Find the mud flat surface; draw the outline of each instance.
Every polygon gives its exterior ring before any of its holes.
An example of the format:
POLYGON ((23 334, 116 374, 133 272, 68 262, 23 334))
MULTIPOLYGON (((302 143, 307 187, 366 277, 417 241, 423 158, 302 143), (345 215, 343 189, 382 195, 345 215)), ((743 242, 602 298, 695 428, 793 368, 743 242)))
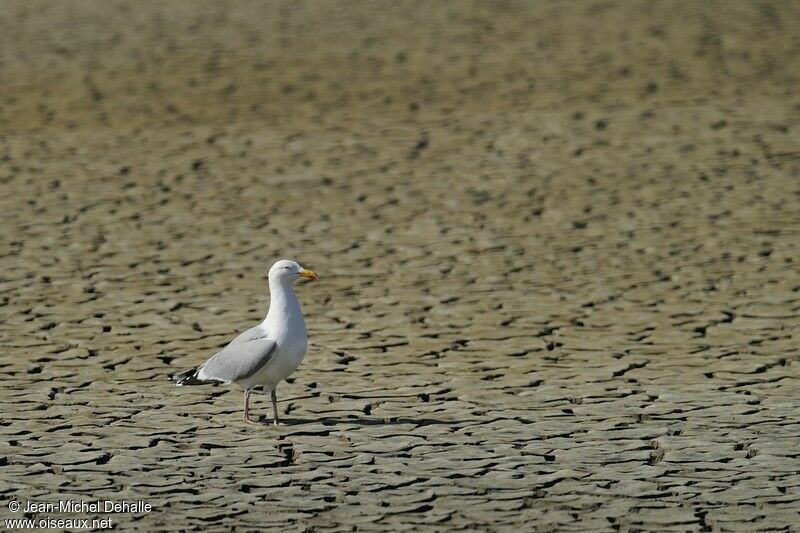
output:
MULTIPOLYGON (((4 2, 0 15, 0 271, 1 473, 2 518, 12 517, 7 501, 145 500, 152 512, 111 515, 118 528, 437 530, 782 530, 800 524, 799 438, 800 210, 800 5, 796 2, 236 2, 98 2, 4 2), (265 313, 265 267, 278 257, 292 257, 319 272, 323 280, 299 288, 313 343, 302 369, 278 391, 286 426, 259 428, 242 424, 241 393, 227 388, 174 388, 165 376, 200 362, 265 313)), ((256 412, 270 414, 268 397, 258 396, 256 412)))

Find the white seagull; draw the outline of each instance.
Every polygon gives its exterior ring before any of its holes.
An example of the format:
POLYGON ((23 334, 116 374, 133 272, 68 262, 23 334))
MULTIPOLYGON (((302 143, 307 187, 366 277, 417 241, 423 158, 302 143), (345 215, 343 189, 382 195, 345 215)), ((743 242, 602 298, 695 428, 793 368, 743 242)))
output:
POLYGON ((306 354, 308 341, 306 326, 300 305, 293 288, 293 282, 300 277, 317 280, 317 274, 300 266, 297 262, 289 260, 278 260, 269 271, 270 304, 265 320, 260 324, 240 334, 221 350, 199 367, 175 375, 170 378, 179 386, 215 383, 235 384, 244 389, 244 421, 253 424, 260 423, 249 418, 249 399, 252 388, 261 386, 265 392, 270 391, 275 425, 279 424, 276 393, 277 384, 296 370, 306 354))

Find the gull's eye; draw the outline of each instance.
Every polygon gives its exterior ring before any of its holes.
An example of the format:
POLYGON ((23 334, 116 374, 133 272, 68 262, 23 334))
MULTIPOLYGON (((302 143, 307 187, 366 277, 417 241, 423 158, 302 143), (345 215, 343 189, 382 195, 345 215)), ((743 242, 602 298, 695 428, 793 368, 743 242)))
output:
POLYGON ((285 266, 284 268, 285 270, 289 270, 292 268, 289 266, 285 266))

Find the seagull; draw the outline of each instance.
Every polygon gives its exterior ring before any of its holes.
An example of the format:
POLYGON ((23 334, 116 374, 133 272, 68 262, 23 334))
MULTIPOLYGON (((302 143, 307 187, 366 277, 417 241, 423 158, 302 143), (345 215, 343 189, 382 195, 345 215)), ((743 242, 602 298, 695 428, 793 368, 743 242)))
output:
POLYGON ((249 402, 251 390, 259 386, 270 393, 273 409, 273 423, 277 426, 279 422, 276 392, 277 383, 285 379, 297 369, 306 354, 308 341, 306 327, 300 304, 295 294, 293 286, 294 281, 302 277, 313 281, 319 279, 317 274, 300 266, 297 262, 289 260, 279 260, 269 270, 270 303, 267 315, 262 323, 240 334, 226 346, 200 366, 172 376, 172 380, 177 386, 197 385, 213 383, 236 384, 244 390, 244 422, 251 424, 261 423, 249 418, 249 402))

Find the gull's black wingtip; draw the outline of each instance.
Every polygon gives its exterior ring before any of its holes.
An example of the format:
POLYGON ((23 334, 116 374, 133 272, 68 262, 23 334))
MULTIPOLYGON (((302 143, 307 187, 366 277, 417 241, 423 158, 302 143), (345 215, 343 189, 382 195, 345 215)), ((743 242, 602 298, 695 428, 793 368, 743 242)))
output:
POLYGON ((176 386, 181 386, 198 385, 208 383, 205 381, 199 380, 197 377, 198 368, 194 368, 183 372, 169 376, 169 379, 174 382, 176 386))

